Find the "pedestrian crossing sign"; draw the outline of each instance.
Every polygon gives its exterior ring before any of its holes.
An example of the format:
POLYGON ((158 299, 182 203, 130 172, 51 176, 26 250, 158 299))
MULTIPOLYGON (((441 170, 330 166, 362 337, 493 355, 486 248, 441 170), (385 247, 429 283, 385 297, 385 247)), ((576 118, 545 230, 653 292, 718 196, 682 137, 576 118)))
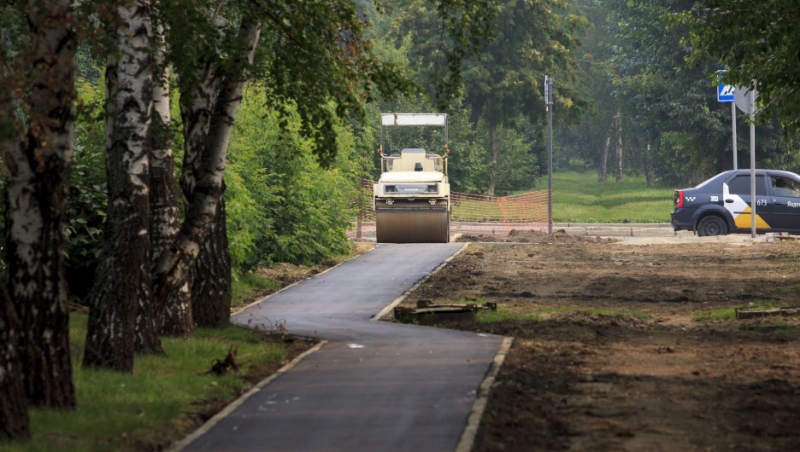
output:
POLYGON ((735 92, 735 86, 731 85, 728 85, 720 83, 717 90, 717 97, 719 102, 734 102, 735 98, 734 96, 735 92))

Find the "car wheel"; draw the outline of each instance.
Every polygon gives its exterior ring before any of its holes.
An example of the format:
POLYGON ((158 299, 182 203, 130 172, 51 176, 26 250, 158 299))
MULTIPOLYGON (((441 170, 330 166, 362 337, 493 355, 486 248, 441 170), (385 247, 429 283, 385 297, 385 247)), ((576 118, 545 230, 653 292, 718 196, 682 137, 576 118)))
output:
POLYGON ((725 220, 717 216, 712 215, 704 218, 699 222, 697 229, 697 235, 702 237, 707 236, 716 236, 727 235, 728 231, 728 228, 725 220))

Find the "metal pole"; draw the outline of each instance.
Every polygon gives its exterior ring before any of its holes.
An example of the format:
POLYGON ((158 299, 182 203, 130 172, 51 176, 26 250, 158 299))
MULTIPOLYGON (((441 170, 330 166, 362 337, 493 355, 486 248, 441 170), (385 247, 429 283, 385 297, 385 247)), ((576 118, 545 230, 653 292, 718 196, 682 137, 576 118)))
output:
POLYGON ((545 78, 546 90, 546 101, 548 135, 547 141, 548 151, 548 234, 553 234, 553 215, 552 211, 553 207, 552 192, 552 169, 553 165, 552 156, 552 107, 553 103, 552 86, 552 79, 548 77, 545 78))
POLYGON ((756 188, 755 167, 756 163, 755 154, 755 126, 754 122, 755 114, 755 88, 749 93, 750 107, 750 144, 751 186, 751 237, 756 238, 756 188))
POLYGON ((736 114, 736 107, 735 102, 731 102, 732 118, 732 132, 733 166, 734 170, 738 169, 738 163, 737 137, 736 114))

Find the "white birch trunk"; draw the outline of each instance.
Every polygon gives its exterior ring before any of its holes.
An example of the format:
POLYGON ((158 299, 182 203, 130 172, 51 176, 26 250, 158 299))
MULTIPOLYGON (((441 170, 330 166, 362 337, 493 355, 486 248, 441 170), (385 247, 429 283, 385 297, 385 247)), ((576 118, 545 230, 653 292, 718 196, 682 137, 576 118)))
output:
POLYGON ((191 100, 199 102, 201 106, 191 109, 200 115, 189 127, 192 133, 187 138, 186 156, 182 184, 188 202, 185 219, 174 243, 160 255, 155 269, 154 294, 159 301, 165 299, 172 287, 181 287, 188 278, 191 267, 200 252, 200 244, 206 237, 216 214, 223 191, 223 175, 227 150, 235 116, 239 106, 247 76, 247 69, 252 63, 261 30, 261 24, 249 23, 246 18, 239 31, 239 41, 247 50, 239 64, 233 66, 242 68, 237 73, 227 74, 220 85, 219 95, 213 100, 215 77, 211 76, 200 79, 210 82, 211 86, 200 86, 193 92, 202 94, 191 100), (201 153, 191 155, 189 140, 203 135, 204 119, 209 105, 213 105, 209 119, 205 143, 196 149, 201 153), (184 184, 184 177, 188 178, 184 184))
MULTIPOLYGON (((75 400, 68 333, 68 294, 64 271, 64 245, 63 230, 71 166, 74 154, 75 122, 74 102, 76 95, 74 83, 74 68, 76 44, 69 1, 63 0, 46 2, 30 0, 25 11, 30 37, 15 57, 15 66, 4 66, 2 106, 5 112, 13 111, 11 103, 16 95, 18 104, 24 107, 28 116, 26 125, 17 124, 16 134, 0 133, 6 170, 6 252, 8 294, 16 312, 6 312, 6 317, 17 315, 19 331, 5 331, 9 338, 19 337, 18 350, 24 376, 24 387, 28 402, 36 406, 72 409, 75 405, 75 400)), ((21 369, 9 367, 8 354, 0 358, 0 380, 15 377, 21 369)), ((0 432, 5 430, 6 416, 0 412, 0 432)), ((3 126, 7 128, 14 118, 5 113, 3 126)), ((5 325, 13 329, 13 321, 5 325)))
MULTIPOLYGON (((153 119, 151 136, 152 140, 150 184, 151 236, 151 257, 155 260, 174 240, 180 228, 180 211, 179 207, 180 191, 175 174, 170 124, 171 120, 170 106, 169 71, 165 66, 166 58, 166 46, 163 25, 159 24, 156 28, 154 39, 156 44, 155 67, 164 69, 155 82, 153 89, 153 119)), ((164 306, 154 305, 154 311, 160 332, 173 336, 188 337, 193 336, 193 325, 190 288, 188 283, 175 288, 169 293, 164 306)))
MULTIPOLYGON (((149 0, 135 0, 130 7, 117 6, 120 22, 116 36, 119 53, 108 58, 106 74, 107 101, 106 106, 106 145, 109 203, 106 223, 104 248, 100 258, 93 296, 90 301, 90 312, 85 353, 83 362, 84 366, 105 368, 125 372, 133 371, 134 343, 151 346, 145 330, 136 331, 137 316, 152 310, 151 302, 149 184, 149 137, 153 94, 152 35, 149 0)), ((156 345, 161 348, 156 335, 156 345)), ((155 332, 154 322, 151 329, 155 332)))
POLYGON ((598 183, 605 183, 607 180, 607 167, 608 153, 610 145, 611 136, 610 131, 606 138, 605 142, 599 163, 598 176, 598 183))

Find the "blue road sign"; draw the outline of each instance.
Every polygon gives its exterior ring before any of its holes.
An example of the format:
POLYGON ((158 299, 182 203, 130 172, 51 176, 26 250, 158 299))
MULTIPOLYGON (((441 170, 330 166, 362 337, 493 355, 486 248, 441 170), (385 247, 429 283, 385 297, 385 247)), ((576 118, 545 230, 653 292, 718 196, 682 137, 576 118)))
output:
POLYGON ((719 102, 735 102, 735 94, 736 88, 732 85, 727 85, 720 83, 717 88, 717 97, 719 102))

